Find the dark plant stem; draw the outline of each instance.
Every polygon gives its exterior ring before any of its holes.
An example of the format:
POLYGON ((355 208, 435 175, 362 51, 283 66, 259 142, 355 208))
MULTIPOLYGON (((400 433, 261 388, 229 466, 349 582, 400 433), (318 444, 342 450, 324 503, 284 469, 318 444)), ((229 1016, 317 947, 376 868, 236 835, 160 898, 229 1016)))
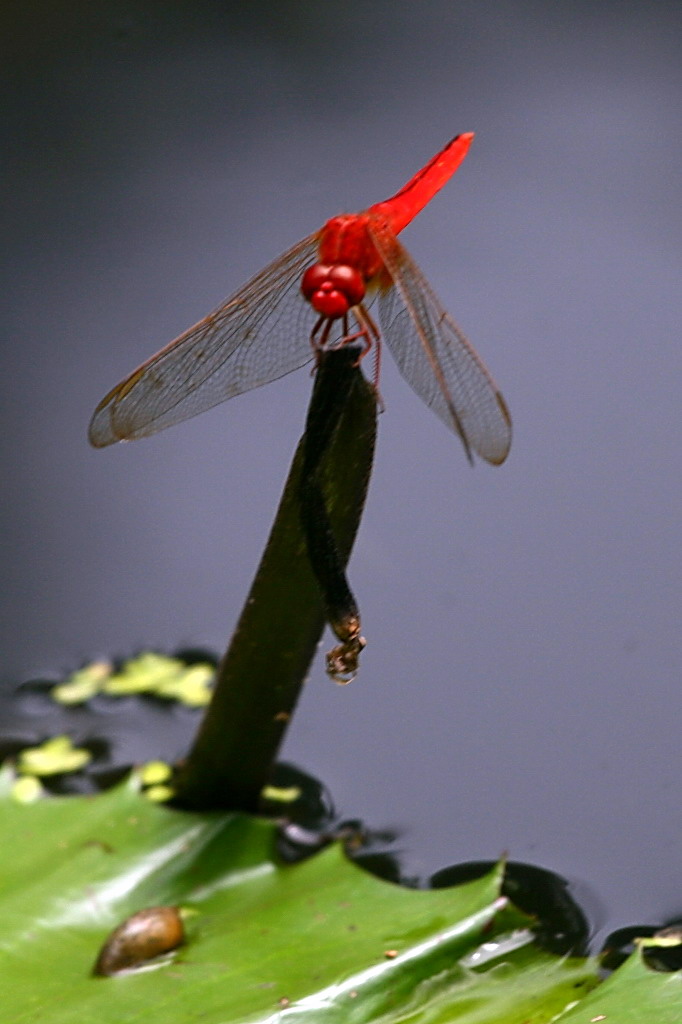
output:
POLYGON ((303 443, 303 460, 299 489, 301 519, 311 566, 318 583, 326 611, 327 620, 342 645, 327 653, 327 672, 338 683, 349 683, 357 673, 359 655, 366 642, 360 635, 361 629, 360 612, 345 573, 346 561, 339 550, 327 503, 325 473, 330 468, 326 456, 331 440, 345 409, 346 395, 337 385, 333 374, 327 373, 320 376, 317 392, 309 407, 303 443))
POLYGON ((189 755, 177 770, 175 805, 190 808, 256 811, 323 630, 327 606, 311 566, 301 519, 302 475, 314 462, 314 474, 322 493, 341 573, 345 569, 360 521, 371 470, 376 429, 376 394, 355 364, 358 353, 349 347, 324 353, 318 367, 305 434, 298 447, 264 554, 229 647, 219 667, 215 691, 189 755))

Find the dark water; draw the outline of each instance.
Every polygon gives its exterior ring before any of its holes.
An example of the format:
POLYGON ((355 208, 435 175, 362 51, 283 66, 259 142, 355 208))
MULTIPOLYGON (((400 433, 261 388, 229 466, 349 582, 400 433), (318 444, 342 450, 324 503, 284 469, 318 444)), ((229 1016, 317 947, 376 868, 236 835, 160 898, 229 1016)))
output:
MULTIPOLYGON (((476 130, 476 141, 457 176, 405 234, 404 242, 494 372, 510 405, 516 431, 506 466, 468 468, 457 442, 415 398, 386 358, 382 375, 383 401, 375 474, 350 573, 369 641, 357 683, 341 689, 328 682, 319 658, 283 753, 327 782, 340 809, 375 826, 402 828, 407 870, 425 876, 448 864, 510 856, 567 875, 598 929, 669 919, 682 909, 679 883, 680 475, 681 297, 681 10, 678 4, 410 3, 331 6, 93 3, 62 10, 32 2, 3 8, 7 97, 3 144, 10 201, 6 208, 0 411, 3 441, 1 665, 5 684, 73 668, 91 656, 127 655, 143 647, 224 646, 247 591, 302 424, 311 383, 306 370, 146 442, 94 453, 84 435, 94 405, 126 372, 211 308, 268 260, 342 209, 355 210, 390 195, 456 132, 476 130)), ((165 743, 167 724, 145 725, 144 758, 154 734, 165 743)))

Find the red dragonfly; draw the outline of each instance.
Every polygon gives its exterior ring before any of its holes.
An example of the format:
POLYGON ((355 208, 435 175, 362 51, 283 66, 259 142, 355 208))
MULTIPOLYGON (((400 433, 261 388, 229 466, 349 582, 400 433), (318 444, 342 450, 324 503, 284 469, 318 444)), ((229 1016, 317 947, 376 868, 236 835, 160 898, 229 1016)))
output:
POLYGON ((474 138, 473 132, 456 136, 393 197, 360 213, 337 215, 270 264, 217 309, 149 359, 110 392, 99 404, 90 423, 89 440, 96 447, 147 436, 202 412, 227 399, 278 378, 306 364, 327 348, 353 343, 363 345, 359 358, 376 345, 377 365, 381 335, 385 339, 405 379, 430 408, 458 435, 471 462, 473 451, 493 465, 503 463, 511 444, 511 421, 504 399, 479 357, 437 299, 415 263, 396 237, 457 170, 474 138), (376 298, 381 334, 368 308, 376 298))

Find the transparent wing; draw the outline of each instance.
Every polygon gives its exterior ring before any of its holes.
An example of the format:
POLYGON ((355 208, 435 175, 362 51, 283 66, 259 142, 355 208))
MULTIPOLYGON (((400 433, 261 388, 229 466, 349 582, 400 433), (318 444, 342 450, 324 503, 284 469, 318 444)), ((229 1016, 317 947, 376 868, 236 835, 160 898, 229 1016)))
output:
POLYGON ((310 334, 316 315, 300 293, 300 281, 303 270, 316 259, 318 237, 317 233, 307 237, 268 266, 213 312, 153 356, 105 397, 95 411, 89 429, 89 441, 96 447, 147 436, 194 416, 232 397, 289 373, 312 359, 310 334))
POLYGON ((461 439, 470 462, 472 450, 491 464, 501 464, 508 454, 511 442, 511 419, 502 395, 482 362, 455 323, 442 307, 414 261, 387 226, 379 222, 369 225, 372 238, 395 287, 380 287, 378 302, 382 333, 404 377, 413 389, 461 439))

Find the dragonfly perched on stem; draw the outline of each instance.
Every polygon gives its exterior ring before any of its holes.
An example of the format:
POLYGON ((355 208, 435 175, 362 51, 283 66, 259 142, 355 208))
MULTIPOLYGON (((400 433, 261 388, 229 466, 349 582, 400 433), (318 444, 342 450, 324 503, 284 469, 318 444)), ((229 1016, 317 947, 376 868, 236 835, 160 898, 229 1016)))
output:
POLYGON ((105 396, 97 407, 90 424, 89 438, 94 447, 145 437, 198 414, 234 396, 278 378, 315 359, 321 351, 349 344, 360 344, 359 360, 373 347, 377 354, 375 380, 377 384, 381 338, 385 339, 403 376, 430 408, 459 436, 470 462, 474 452, 493 465, 504 462, 511 444, 511 421, 504 399, 481 360, 434 294, 412 258, 396 237, 447 181, 465 157, 474 135, 466 132, 454 138, 391 198, 356 214, 341 214, 285 252, 210 314, 148 360, 105 396), (376 298, 380 328, 368 306, 376 298))

